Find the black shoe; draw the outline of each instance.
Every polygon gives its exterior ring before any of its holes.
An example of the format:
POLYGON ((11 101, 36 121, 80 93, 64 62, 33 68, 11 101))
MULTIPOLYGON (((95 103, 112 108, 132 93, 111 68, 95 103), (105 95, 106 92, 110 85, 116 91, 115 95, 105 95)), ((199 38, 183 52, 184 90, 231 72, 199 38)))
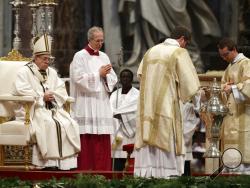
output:
POLYGON ((58 167, 46 167, 41 170, 45 171, 57 171, 58 169, 58 167))

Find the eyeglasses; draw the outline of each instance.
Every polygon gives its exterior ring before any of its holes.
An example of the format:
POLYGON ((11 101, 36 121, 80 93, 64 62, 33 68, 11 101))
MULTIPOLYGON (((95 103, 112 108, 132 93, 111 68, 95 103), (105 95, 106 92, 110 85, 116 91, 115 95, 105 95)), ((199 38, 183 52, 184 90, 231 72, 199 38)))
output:
POLYGON ((96 40, 92 39, 94 42, 99 43, 104 43, 104 40, 100 39, 96 40))
POLYGON ((222 57, 226 57, 232 52, 230 51, 226 51, 228 52, 220 53, 221 58, 222 57))
POLYGON ((50 57, 43 57, 39 56, 37 57, 43 61, 50 61, 50 57))

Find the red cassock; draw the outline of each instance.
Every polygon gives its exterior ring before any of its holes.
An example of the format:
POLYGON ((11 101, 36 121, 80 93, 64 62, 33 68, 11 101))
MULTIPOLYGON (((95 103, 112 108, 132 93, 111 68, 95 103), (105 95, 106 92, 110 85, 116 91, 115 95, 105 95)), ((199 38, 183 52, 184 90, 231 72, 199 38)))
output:
POLYGON ((80 134, 81 143, 81 147, 82 149, 78 157, 78 169, 81 170, 85 170, 104 171, 111 171, 112 167, 111 154, 111 150, 110 135, 105 134, 101 135, 91 134, 82 134, 81 136, 80 134))

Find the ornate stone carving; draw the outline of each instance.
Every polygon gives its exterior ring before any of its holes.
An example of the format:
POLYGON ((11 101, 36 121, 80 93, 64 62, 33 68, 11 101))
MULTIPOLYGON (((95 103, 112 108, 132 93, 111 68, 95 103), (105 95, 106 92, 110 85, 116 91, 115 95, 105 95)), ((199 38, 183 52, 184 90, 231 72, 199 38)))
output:
MULTIPOLYGON (((25 165, 25 156, 26 158, 25 151, 25 146, 3 146, 3 151, 4 155, 3 159, 4 159, 3 163, 5 163, 2 165, 25 165)), ((29 146, 28 159, 28 163, 31 164, 32 154, 32 146, 29 146)))

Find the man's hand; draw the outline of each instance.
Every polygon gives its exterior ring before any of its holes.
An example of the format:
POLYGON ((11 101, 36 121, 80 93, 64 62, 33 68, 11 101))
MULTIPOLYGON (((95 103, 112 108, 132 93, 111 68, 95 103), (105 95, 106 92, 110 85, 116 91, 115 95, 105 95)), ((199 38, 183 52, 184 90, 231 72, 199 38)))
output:
POLYGON ((224 85, 223 90, 224 91, 228 94, 230 94, 232 92, 232 88, 233 82, 228 82, 224 85))
POLYGON ((201 87, 200 90, 200 98, 201 102, 206 102, 210 97, 209 88, 207 87, 201 87))
POLYGON ((101 66, 101 68, 99 70, 100 76, 104 78, 106 77, 106 75, 110 73, 112 66, 111 64, 106 64, 108 65, 101 66))
POLYGON ((47 102, 54 101, 55 99, 53 93, 49 91, 45 91, 44 96, 44 101, 47 102))

